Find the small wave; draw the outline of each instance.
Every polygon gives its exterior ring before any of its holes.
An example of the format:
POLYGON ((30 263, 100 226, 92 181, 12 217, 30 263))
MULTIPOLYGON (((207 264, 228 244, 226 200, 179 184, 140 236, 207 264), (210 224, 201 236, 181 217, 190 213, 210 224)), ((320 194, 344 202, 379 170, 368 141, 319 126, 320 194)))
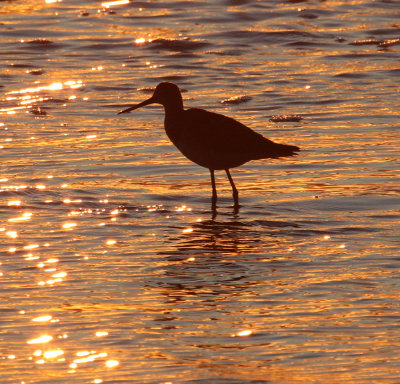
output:
POLYGON ((273 115, 269 120, 269 121, 274 122, 300 122, 302 119, 302 117, 298 115, 273 115))
POLYGON ((46 50, 57 49, 61 47, 62 45, 58 43, 54 43, 53 41, 46 38, 38 38, 26 41, 21 41, 21 44, 22 42, 24 47, 25 47, 42 50, 46 50))
POLYGON ((253 3, 252 2, 252 0, 226 0, 225 2, 227 6, 237 6, 241 5, 241 6, 249 4, 253 3))
MULTIPOLYGON (((317 47, 321 46, 321 44, 317 42, 300 40, 299 41, 295 41, 284 44, 287 46, 300 47, 317 47)), ((324 44, 325 48, 327 45, 325 42, 324 44)))
POLYGON ((146 44, 148 48, 153 49, 166 50, 178 52, 183 52, 190 51, 203 48, 209 45, 209 43, 205 41, 197 40, 193 40, 189 38, 176 39, 172 39, 158 38, 160 39, 151 40, 146 44))
POLYGON ((388 70, 387 73, 391 76, 400 76, 400 69, 395 69, 391 70, 388 70))
POLYGON ((306 19, 315 19, 319 17, 319 16, 314 13, 308 12, 299 12, 299 17, 306 19))
POLYGON ((210 35, 210 37, 215 38, 220 38, 229 40, 233 40, 237 39, 250 41, 252 44, 260 42, 265 43, 278 44, 283 42, 304 41, 310 41, 314 42, 316 39, 325 38, 329 38, 332 36, 322 33, 313 33, 302 31, 293 30, 273 31, 259 31, 239 30, 234 31, 227 31, 222 33, 218 33, 210 35))
POLYGON ((380 41, 376 39, 366 39, 362 40, 356 40, 350 43, 350 45, 360 46, 363 45, 376 45, 380 43, 380 41))
MULTIPOLYGON (((148 94, 152 94, 154 92, 155 88, 156 87, 140 87, 136 89, 138 90, 136 91, 142 92, 148 94)), ((185 89, 180 88, 181 93, 185 93, 188 91, 185 89)))
POLYGON ((364 45, 376 45, 379 47, 384 47, 384 48, 399 44, 400 44, 400 38, 394 38, 390 39, 382 40, 374 39, 356 40, 349 44, 352 45, 357 45, 355 46, 364 45))
POLYGON ((46 116, 47 114, 47 112, 42 108, 38 107, 34 107, 29 110, 30 113, 36 116, 46 116))
POLYGON ((28 73, 35 76, 41 75, 45 72, 41 69, 30 69, 32 70, 28 70, 27 73, 28 73))
POLYGON ((252 98, 252 97, 244 95, 242 96, 234 96, 230 98, 220 101, 221 104, 239 104, 247 102, 251 100, 252 98))
POLYGON ((391 39, 385 40, 379 43, 379 47, 389 47, 395 45, 400 44, 400 38, 394 38, 396 39, 391 39))
POLYGON ((334 76, 335 77, 342 78, 357 79, 364 78, 369 76, 368 73, 356 72, 351 72, 347 73, 341 73, 334 76))
POLYGON ((16 68, 24 68, 22 69, 28 68, 26 69, 30 68, 34 68, 34 65, 30 64, 20 63, 12 63, 8 65, 9 67, 16 68))
POLYGON ((399 30, 399 28, 384 28, 380 29, 376 29, 368 31, 369 34, 373 36, 385 36, 389 35, 398 34, 399 30))
MULTIPOLYGON (((380 58, 385 57, 384 53, 373 52, 363 53, 353 52, 355 53, 331 55, 327 55, 323 58, 330 60, 340 61, 344 59, 348 60, 349 59, 358 59, 356 60, 363 59, 374 59, 378 57, 378 54, 380 58)), ((391 57, 393 56, 387 55, 387 57, 391 57)))
POLYGON ((154 92, 155 88, 153 87, 139 87, 141 88, 137 88, 137 91, 144 92, 142 93, 152 94, 154 92))
POLYGON ((219 50, 212 50, 204 52, 206 54, 220 56, 239 56, 243 54, 244 53, 237 49, 233 50, 223 50, 225 51, 219 50))
POLYGON ((26 43, 33 44, 46 45, 53 44, 53 42, 51 40, 43 38, 37 38, 35 39, 30 40, 26 43))

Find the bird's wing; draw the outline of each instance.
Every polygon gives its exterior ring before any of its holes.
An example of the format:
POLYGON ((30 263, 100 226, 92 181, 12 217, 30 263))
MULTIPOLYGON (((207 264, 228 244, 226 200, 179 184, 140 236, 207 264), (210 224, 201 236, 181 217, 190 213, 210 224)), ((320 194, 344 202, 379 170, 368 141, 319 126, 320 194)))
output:
POLYGON ((257 133, 241 123, 233 119, 223 115, 196 108, 192 108, 185 111, 180 122, 179 137, 174 142, 184 155, 193 161, 201 165, 209 168, 220 169, 229 168, 238 166, 250 160, 266 157, 277 157, 273 154, 276 144, 257 133))
POLYGON ((232 118, 219 114, 200 109, 193 108, 186 111, 187 112, 185 119, 187 122, 187 129, 190 129, 191 133, 201 140, 201 137, 207 139, 209 143, 217 148, 222 145, 226 151, 228 149, 234 150, 241 149, 242 151, 246 151, 246 147, 254 145, 257 141, 274 143, 273 142, 265 138, 243 124, 232 118))

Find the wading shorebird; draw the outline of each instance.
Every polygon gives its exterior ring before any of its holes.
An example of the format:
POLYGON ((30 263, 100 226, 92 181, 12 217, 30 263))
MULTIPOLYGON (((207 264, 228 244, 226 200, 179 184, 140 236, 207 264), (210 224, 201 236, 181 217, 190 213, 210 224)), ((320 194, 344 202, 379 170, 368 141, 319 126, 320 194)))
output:
POLYGON ((214 172, 218 170, 225 170, 232 188, 235 209, 239 208, 239 200, 238 191, 231 176, 229 169, 239 166, 251 160, 267 158, 276 158, 295 155, 300 149, 296 146, 275 143, 259 134, 236 120, 223 115, 196 108, 184 109, 180 89, 172 82, 161 82, 156 88, 152 96, 148 99, 119 112, 118 114, 126 113, 144 106, 156 103, 164 106, 165 114, 164 126, 167 135, 174 145, 190 160, 201 166, 209 169, 211 177, 212 191, 212 209, 216 210, 217 195, 214 172))

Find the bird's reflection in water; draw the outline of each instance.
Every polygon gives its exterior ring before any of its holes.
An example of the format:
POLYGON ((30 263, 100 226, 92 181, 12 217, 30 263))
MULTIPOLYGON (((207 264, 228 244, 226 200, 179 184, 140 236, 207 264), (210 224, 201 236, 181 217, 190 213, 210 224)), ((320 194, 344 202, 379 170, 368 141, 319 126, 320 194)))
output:
POLYGON ((168 240, 175 244, 174 249, 166 253, 173 260, 185 259, 189 256, 197 256, 222 258, 252 252, 257 248, 260 241, 260 235, 252 224, 240 219, 237 215, 233 215, 228 219, 217 219, 214 212, 211 219, 196 222, 192 227, 192 231, 188 232, 183 231, 179 237, 172 237, 168 240))
MULTIPOLYGON (((233 212, 229 215, 223 214, 216 216, 211 215, 209 219, 203 220, 192 225, 189 231, 177 226, 170 227, 171 234, 166 241, 164 250, 158 253, 160 261, 147 280, 146 289, 151 296, 164 297, 161 301, 153 304, 152 311, 153 316, 149 321, 149 326, 169 333, 172 329, 190 339, 191 346, 196 346, 196 358, 208 360, 210 349, 220 351, 225 349, 227 344, 232 343, 231 331, 243 326, 242 322, 251 305, 258 309, 258 298, 273 274, 270 262, 274 260, 276 253, 282 250, 285 236, 277 228, 292 224, 269 221, 264 225, 233 212), (214 331, 215 324, 222 324, 227 333, 218 341, 208 334, 215 335, 214 331), (197 328, 196 332, 192 329, 195 323, 197 328)), ((172 359, 180 359, 170 354, 172 359)))
MULTIPOLYGON (((168 299, 176 302, 190 300, 195 296, 210 301, 220 296, 239 296, 241 292, 257 284, 257 270, 260 260, 265 258, 265 249, 271 248, 278 249, 280 242, 279 238, 272 234, 268 243, 265 232, 261 233, 258 225, 239 218, 241 217, 234 213, 230 216, 221 218, 217 217, 195 223, 191 228, 191 232, 185 232, 181 227, 179 236, 170 236, 166 245, 167 250, 158 253, 164 258, 164 263, 156 281, 148 282, 154 287, 162 287, 163 293, 168 299)), ((173 227, 175 234, 177 229, 173 227)))

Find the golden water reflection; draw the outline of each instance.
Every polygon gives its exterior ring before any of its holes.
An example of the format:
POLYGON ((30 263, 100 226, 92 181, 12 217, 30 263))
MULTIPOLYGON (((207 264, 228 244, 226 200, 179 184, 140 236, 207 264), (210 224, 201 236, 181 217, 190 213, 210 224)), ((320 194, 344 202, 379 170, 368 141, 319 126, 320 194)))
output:
POLYGON ((60 99, 55 98, 52 94, 56 92, 59 96, 61 91, 68 91, 83 88, 84 84, 82 80, 70 80, 62 82, 54 82, 49 85, 41 85, 7 92, 3 102, 11 105, 8 107, 0 108, 0 114, 14 114, 18 111, 29 111, 44 115, 44 111, 35 109, 34 108, 38 108, 38 104, 59 103, 65 103, 76 99, 75 95, 64 96, 60 99))
POLYGON ((101 5, 104 7, 109 8, 115 6, 122 5, 126 5, 130 3, 130 0, 114 0, 116 1, 103 2, 101 5))
POLYGON ((13 55, 1 100, 2 162, 1 189, 1 273, 4 322, 0 360, 8 377, 15 375, 17 381, 103 382, 128 381, 159 383, 227 381, 293 383, 379 383, 383 373, 394 383, 398 375, 397 305, 399 301, 397 268, 398 240, 398 142, 394 82, 398 72, 396 28, 379 19, 391 5, 371 8, 370 2, 327 1, 317 4, 283 2, 276 7, 258 2, 244 2, 221 6, 195 2, 177 3, 116 1, 87 3, 44 1, 5 2, 0 11, 13 55), (189 90, 184 95, 188 106, 203 107, 237 118, 270 138, 298 145, 304 150, 294 159, 253 162, 235 172, 244 206, 236 214, 232 211, 229 184, 221 179, 221 203, 216 216, 209 211, 209 181, 207 172, 190 165, 170 145, 162 130, 162 116, 150 108, 123 121, 115 119, 115 111, 128 99, 137 100, 163 79, 175 81, 189 90), (298 122, 281 121, 283 116, 302 116, 298 122), (32 9, 24 23, 17 19, 32 9), (34 26, 39 36, 27 36, 34 26), (268 121, 271 115, 278 116, 277 122, 268 121), (340 32, 347 40, 335 40, 340 32), (40 7, 49 9, 40 17, 40 7), (30 62, 32 67, 17 66, 30 62))
MULTIPOLYGON (((44 291, 31 302, 50 296, 41 312, 28 313, 29 323, 34 325, 26 339, 30 361, 51 375, 57 376, 57 371, 74 375, 90 373, 94 380, 107 380, 110 371, 132 369, 132 361, 138 361, 145 371, 150 363, 162 370, 162 363, 171 366, 184 362, 186 368, 195 371, 205 367, 217 375, 246 380, 263 380, 267 377, 288 382, 304 381, 311 373, 317 382, 329 380, 329 374, 299 362, 310 356, 329 371, 337 369, 344 361, 328 358, 333 349, 340 347, 343 354, 360 354, 367 348, 371 334, 369 323, 372 317, 384 318, 388 309, 382 305, 372 310, 366 303, 377 300, 388 303, 399 299, 393 290, 380 291, 375 282, 388 272, 368 267, 363 260, 369 255, 366 249, 354 249, 354 242, 337 233, 317 232, 299 236, 297 231, 304 230, 304 223, 269 217, 250 220, 245 207, 237 214, 223 209, 214 219, 211 212, 199 211, 196 204, 167 203, 133 208, 116 207, 112 196, 106 199, 108 219, 118 215, 118 230, 97 238, 97 248, 79 249, 81 256, 70 263, 66 272, 63 257, 42 257, 37 268, 50 275, 39 288, 44 291), (137 257, 135 250, 137 240, 147 246, 148 252, 137 257), (182 342, 185 356, 174 346, 177 338, 182 342), (82 322, 83 326, 71 331, 70 321, 82 322), (80 265, 86 252, 93 261, 85 265, 80 265), (347 330, 357 325, 358 331, 349 335, 347 330), (152 225, 164 223, 161 231, 152 225), (108 246, 111 253, 99 255, 108 246), (113 245, 121 245, 114 254, 113 245), (150 230, 154 235, 154 241, 150 240, 150 230), (255 353, 258 359, 247 358, 255 353), (139 223, 149 227, 141 230, 139 223), (124 330, 115 324, 124 324, 124 330)), ((72 195, 58 199, 66 217, 72 209, 86 211, 87 200, 72 195)), ((19 247, 33 255, 56 245, 58 240, 32 241, 19 247)), ((375 347, 382 350, 392 345, 383 328, 379 327, 371 332, 381 340, 375 347)), ((88 213, 80 216, 79 229, 95 228, 99 222, 90 222, 98 216, 88 213)), ((22 349, 17 353, 8 353, 8 361, 21 361, 24 357, 22 349)), ((97 198, 91 209, 100 208, 102 203, 97 198)), ((338 383, 346 377, 344 373, 338 375, 338 383)))

